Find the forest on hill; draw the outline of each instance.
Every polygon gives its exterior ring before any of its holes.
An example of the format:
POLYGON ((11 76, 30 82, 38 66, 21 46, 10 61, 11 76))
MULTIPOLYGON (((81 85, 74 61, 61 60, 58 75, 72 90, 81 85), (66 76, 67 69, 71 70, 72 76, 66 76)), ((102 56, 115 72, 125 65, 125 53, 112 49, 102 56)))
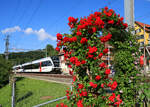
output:
MULTIPOLYGON (((46 57, 47 55, 47 57, 50 56, 57 56, 58 54, 58 53, 54 48, 52 45, 48 44, 44 49, 40 49, 31 51, 23 52, 13 52, 9 53, 9 61, 13 64, 11 65, 16 65, 21 64, 35 60, 46 57)), ((3 57, 6 57, 4 56, 6 55, 2 54, 3 57)))

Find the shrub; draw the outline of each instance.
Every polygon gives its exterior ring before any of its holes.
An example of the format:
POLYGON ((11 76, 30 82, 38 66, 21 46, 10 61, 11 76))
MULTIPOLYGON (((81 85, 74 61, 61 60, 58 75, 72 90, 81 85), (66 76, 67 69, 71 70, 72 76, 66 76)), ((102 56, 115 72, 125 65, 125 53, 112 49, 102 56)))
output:
MULTIPOLYGON (((68 24, 70 27, 71 34, 63 34, 57 33, 57 41, 58 41, 56 49, 58 52, 62 48, 64 52, 65 59, 71 64, 67 66, 72 68, 71 73, 73 76, 73 90, 71 93, 68 89, 66 94, 68 99, 73 106, 84 107, 96 107, 117 106, 117 107, 121 105, 126 106, 134 106, 138 102, 142 101, 139 96, 140 84, 137 84, 138 79, 137 74, 140 74, 138 67, 134 62, 138 59, 139 54, 138 50, 139 46, 136 40, 134 35, 132 35, 131 31, 126 29, 128 25, 123 22, 123 18, 116 14, 113 9, 109 9, 106 7, 98 11, 93 13, 86 17, 80 19, 72 17, 68 18, 69 22, 68 24), (110 78, 110 70, 107 64, 102 58, 103 56, 107 56, 108 52, 108 48, 106 47, 106 43, 111 44, 114 48, 114 65, 116 72, 115 78, 110 78), (109 94, 107 89, 110 89, 113 93, 109 94), (72 97, 69 96, 72 95, 72 97)), ((66 105, 60 107, 67 107, 66 105)), ((59 107, 59 105, 56 106, 59 107)))
POLYGON ((0 88, 7 84, 9 81, 9 77, 11 69, 11 63, 3 58, 4 57, 0 56, 0 88))

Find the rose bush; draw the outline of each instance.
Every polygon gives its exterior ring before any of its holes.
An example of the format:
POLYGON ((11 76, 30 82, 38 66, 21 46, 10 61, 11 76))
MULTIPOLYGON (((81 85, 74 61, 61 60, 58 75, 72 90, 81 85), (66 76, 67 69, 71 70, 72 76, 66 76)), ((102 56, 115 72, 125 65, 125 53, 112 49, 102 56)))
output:
MULTIPOLYGON (((136 76, 139 72, 139 70, 135 68, 135 64, 133 63, 139 54, 137 53, 136 57, 131 54, 138 52, 138 45, 133 35, 125 29, 129 26, 123 22, 123 18, 116 14, 113 9, 109 9, 106 7, 98 11, 93 13, 86 17, 78 19, 79 18, 70 17, 68 18, 69 22, 68 25, 70 26, 71 34, 63 34, 57 33, 57 45, 56 50, 59 51, 63 49, 65 60, 71 63, 67 66, 72 69, 69 74, 73 75, 73 90, 71 93, 68 89, 66 92, 67 99, 70 101, 71 106, 84 107, 98 107, 111 105, 112 106, 118 106, 122 105, 126 106, 128 105, 133 106, 136 102, 137 95, 138 89, 136 84, 135 84, 137 80, 136 76), (106 62, 102 61, 102 56, 108 55, 108 47, 106 47, 106 43, 108 43, 114 47, 114 62, 115 70, 117 71, 115 77, 113 78, 110 77, 110 70, 106 62), (109 88, 112 92, 111 94, 107 93, 109 88), (69 96, 72 95, 72 97, 69 96)), ((57 105, 57 107, 68 107, 62 103, 57 105)))

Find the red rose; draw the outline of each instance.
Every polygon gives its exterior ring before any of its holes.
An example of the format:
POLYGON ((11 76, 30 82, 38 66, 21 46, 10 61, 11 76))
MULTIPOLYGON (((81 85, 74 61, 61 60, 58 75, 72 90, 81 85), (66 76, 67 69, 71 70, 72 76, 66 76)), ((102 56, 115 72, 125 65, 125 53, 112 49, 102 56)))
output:
POLYGON ((74 29, 74 24, 68 23, 68 24, 72 30, 73 27, 74 29))
POLYGON ((78 31, 79 32, 76 32, 77 37, 78 36, 82 35, 82 33, 78 31))
POLYGON ((77 41, 77 37, 72 37, 72 39, 71 37, 69 41, 72 42, 76 42, 77 41))
POLYGON ((82 93, 79 93, 79 96, 82 97, 82 93))
POLYGON ((80 66, 81 64, 81 62, 80 61, 76 61, 75 64, 76 66, 80 66))
POLYGON ((88 54, 88 58, 93 58, 94 55, 88 54))
POLYGON ((107 12, 106 15, 110 17, 111 15, 112 17, 112 12, 107 12))
POLYGON ((78 25, 77 28, 78 32, 80 29, 84 29, 85 27, 85 25, 78 25))
POLYGON ((115 93, 112 93, 112 97, 111 95, 108 99, 113 102, 114 102, 115 97, 115 93))
POLYGON ((73 71, 69 70, 69 74, 72 75, 73 75, 73 71))
POLYGON ((123 21, 125 19, 122 17, 118 20, 123 21))
POLYGON ((119 102, 120 99, 120 96, 119 94, 116 98, 119 102))
POLYGON ((109 84, 106 86, 111 87, 111 83, 107 83, 109 84))
POLYGON ((71 23, 76 23, 78 19, 78 18, 75 19, 74 17, 69 17, 68 19, 70 24, 71 23))
POLYGON ((97 51, 97 48, 95 47, 89 47, 89 52, 87 53, 91 53, 91 54, 97 51))
POLYGON ((114 20, 110 20, 109 22, 108 20, 108 24, 114 24, 114 20))
POLYGON ((106 7, 104 7, 105 10, 109 10, 108 9, 107 5, 106 7))
POLYGON ((88 40, 86 38, 82 38, 80 42, 82 44, 87 43, 88 40))
POLYGON ((71 99, 70 98, 70 96, 67 96, 67 100, 71 99))
POLYGON ((65 59, 69 57, 68 53, 67 51, 64 55, 65 59))
POLYGON ((76 76, 73 76, 73 80, 75 83, 76 79, 76 76))
POLYGON ((94 34, 97 30, 96 27, 92 27, 92 31, 94 34))
POLYGON ((89 86, 93 86, 94 83, 92 82, 88 83, 91 85, 89 86))
POLYGON ((102 82, 101 87, 104 88, 104 84, 102 82))
POLYGON ((62 45, 62 42, 60 40, 57 44, 57 48, 58 47, 62 45))
POLYGON ((110 73, 110 69, 106 69, 105 72, 106 75, 109 75, 110 73))
POLYGON ((72 66, 70 65, 67 66, 70 68, 72 68, 72 66))
POLYGON ((117 86, 117 82, 115 80, 111 86, 111 89, 114 90, 115 90, 117 86))
POLYGON ((118 101, 113 104, 118 105, 120 105, 122 103, 122 99, 120 99, 120 95, 119 94, 116 98, 118 101))
POLYGON ((101 78, 98 74, 95 78, 95 80, 100 80, 101 78))
POLYGON ((71 57, 70 60, 71 63, 75 64, 78 60, 76 57, 71 57))
POLYGON ((96 16, 100 16, 101 14, 101 12, 94 12, 95 17, 96 16))
POLYGON ((63 42, 65 43, 70 41, 70 38, 66 37, 64 37, 63 42))
POLYGON ((91 87, 96 88, 97 88, 97 84, 95 84, 92 82, 89 83, 91 87))
POLYGON ((93 84, 92 88, 93 86, 93 88, 97 88, 97 84, 93 84))
POLYGON ((114 13, 114 11, 115 10, 111 9, 108 11, 114 13))
POLYGON ((104 54, 108 53, 108 48, 105 48, 103 51, 103 53, 106 53, 104 54))
POLYGON ((62 36, 63 38, 62 34, 58 33, 57 34, 57 40, 62 40, 62 36))
POLYGON ((85 86, 84 85, 79 83, 78 86, 79 89, 81 89, 85 86))
POLYGON ((99 65, 101 68, 105 68, 105 66, 106 66, 104 62, 99 65))
POLYGON ((103 53, 100 53, 98 56, 100 59, 103 55, 103 53))
POLYGON ((104 24, 104 22, 102 21, 100 17, 96 17, 95 25, 99 27, 102 27, 104 24))
POLYGON ((125 30, 128 26, 128 25, 129 24, 125 23, 123 25, 125 30))
POLYGON ((63 107, 64 107, 64 103, 60 103, 60 106, 63 107))
POLYGON ((111 34, 107 34, 107 35, 100 38, 101 42, 106 42, 111 39, 112 35, 111 34))
POLYGON ((58 47, 55 48, 57 49, 55 50, 60 51, 60 48, 58 47))
POLYGON ((82 96, 87 96, 87 92, 85 91, 80 92, 82 93, 82 96))
POLYGON ((117 105, 117 107, 120 107, 118 106, 122 103, 122 99, 120 100, 119 101, 114 103, 114 105, 117 105))
POLYGON ((83 60, 82 59, 81 64, 85 64, 86 62, 87 61, 83 60))
POLYGON ((79 100, 77 103, 77 107, 84 107, 82 103, 82 100, 79 100))

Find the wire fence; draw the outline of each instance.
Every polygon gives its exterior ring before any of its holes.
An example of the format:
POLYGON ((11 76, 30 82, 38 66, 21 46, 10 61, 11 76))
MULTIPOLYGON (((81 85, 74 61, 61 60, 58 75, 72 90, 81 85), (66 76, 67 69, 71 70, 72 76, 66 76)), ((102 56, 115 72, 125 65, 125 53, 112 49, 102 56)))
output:
POLYGON ((65 91, 67 88, 71 88, 69 89, 72 90, 72 85, 70 85, 70 86, 57 83, 49 82, 48 84, 48 81, 46 86, 46 81, 39 80, 26 78, 22 77, 15 77, 13 82, 12 85, 11 107, 39 107, 43 106, 46 107, 53 107, 58 103, 66 100, 67 96, 65 96, 65 91))

